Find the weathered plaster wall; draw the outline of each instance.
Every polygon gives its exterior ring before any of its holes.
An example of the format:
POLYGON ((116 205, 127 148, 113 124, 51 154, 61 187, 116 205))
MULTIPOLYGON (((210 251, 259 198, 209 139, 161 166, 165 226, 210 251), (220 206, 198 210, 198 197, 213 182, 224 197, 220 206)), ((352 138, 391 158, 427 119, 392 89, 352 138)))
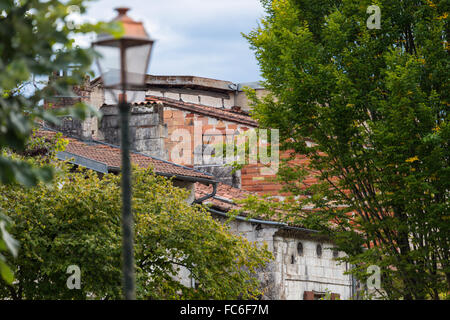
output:
POLYGON ((156 86, 149 89, 146 94, 161 97, 169 98, 186 102, 198 104, 220 108, 231 109, 231 107, 235 105, 235 100, 234 93, 226 93, 203 90, 184 88, 180 88, 160 87, 156 86))
POLYGON ((291 238, 276 236, 274 242, 274 250, 276 257, 275 261, 276 267, 275 271, 280 287, 280 299, 296 300, 303 299, 305 291, 313 291, 319 293, 324 293, 328 291, 332 293, 339 294, 341 299, 349 299, 351 294, 351 279, 349 275, 343 275, 347 268, 345 264, 340 264, 333 256, 332 250, 327 249, 333 246, 329 243, 325 243, 312 240, 291 238), (322 246, 322 257, 317 257, 316 248, 318 244, 322 246), (303 255, 298 255, 297 248, 299 242, 303 244, 303 255))
POLYGON ((187 203, 192 204, 195 199, 195 183, 187 181, 183 181, 175 179, 173 180, 172 181, 174 186, 181 188, 183 188, 189 192, 189 196, 186 200, 187 203))
MULTIPOLYGON (((250 111, 251 109, 250 102, 246 95, 246 93, 242 91, 237 91, 235 95, 234 94, 235 102, 235 106, 238 106, 242 108, 242 110, 246 111, 250 111)), ((268 93, 268 91, 264 89, 255 89, 256 95, 258 98, 262 98, 266 96, 268 93)))
MULTIPOLYGON (((314 240, 309 236, 296 233, 296 236, 280 235, 280 227, 235 220, 229 224, 231 231, 244 237, 250 241, 260 244, 267 243, 269 250, 274 254, 274 260, 264 269, 259 271, 258 276, 265 291, 264 299, 289 300, 303 300, 305 291, 313 291, 319 293, 331 292, 339 295, 341 299, 349 299, 351 295, 351 279, 349 275, 343 275, 347 268, 346 264, 340 264, 333 255, 332 244, 324 241, 314 240), (322 245, 322 256, 318 257, 315 250, 318 244, 322 245), (297 248, 299 241, 303 247, 303 254, 299 255, 297 248)), ((224 218, 218 217, 216 218, 224 222, 224 218)), ((341 258, 343 253, 338 253, 341 258)))
MULTIPOLYGON (((250 102, 247 97, 245 92, 241 90, 225 92, 219 92, 212 90, 202 89, 204 90, 184 88, 168 87, 153 85, 147 90, 147 95, 151 95, 179 100, 186 102, 200 104, 220 108, 230 109, 234 106, 239 107, 244 111, 248 111, 251 109, 250 102)), ((269 93, 267 90, 260 88, 255 88, 256 94, 260 99, 269 93)))
MULTIPOLYGON (((119 97, 122 93, 122 91, 120 90, 104 90, 104 98, 103 103, 109 105, 116 105, 118 102, 119 97)), ((127 102, 132 104, 133 103, 139 103, 145 101, 145 91, 126 91, 127 102)))

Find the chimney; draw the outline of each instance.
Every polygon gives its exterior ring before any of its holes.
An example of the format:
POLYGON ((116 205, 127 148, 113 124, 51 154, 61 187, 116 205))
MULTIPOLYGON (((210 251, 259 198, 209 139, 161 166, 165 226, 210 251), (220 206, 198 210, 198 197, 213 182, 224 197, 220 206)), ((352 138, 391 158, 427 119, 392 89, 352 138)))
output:
MULTIPOLYGON (((44 109, 57 109, 71 107, 80 102, 89 103, 91 94, 90 81, 89 75, 84 79, 83 83, 78 86, 74 86, 70 94, 64 95, 58 94, 56 91, 54 97, 44 101, 44 109)), ((45 121, 44 125, 61 132, 66 135, 83 140, 92 140, 92 124, 93 118, 88 118, 83 121, 70 117, 63 117, 59 126, 45 121)), ((49 76, 48 82, 50 83, 58 81, 67 76, 67 70, 56 72, 49 76)))
MULTIPOLYGON (((154 157, 166 160, 168 159, 168 153, 165 147, 164 140, 168 137, 167 126, 164 122, 164 118, 163 105, 149 102, 131 104, 130 109, 130 121, 129 119, 131 149, 154 157)), ((119 110, 117 105, 103 105, 100 109, 103 115, 100 125, 99 130, 104 141, 111 144, 119 146, 121 144, 120 137, 120 119, 119 110)))

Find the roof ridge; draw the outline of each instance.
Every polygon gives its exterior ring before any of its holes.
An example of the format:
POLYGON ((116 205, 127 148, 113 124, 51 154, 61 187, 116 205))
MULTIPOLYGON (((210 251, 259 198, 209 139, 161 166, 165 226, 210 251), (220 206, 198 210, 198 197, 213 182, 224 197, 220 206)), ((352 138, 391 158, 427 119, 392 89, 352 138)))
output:
MULTIPOLYGON (((135 151, 130 151, 131 153, 144 156, 159 161, 172 165, 179 167, 199 173, 201 173, 207 176, 214 177, 214 176, 208 173, 206 173, 196 169, 181 165, 175 163, 167 160, 161 159, 157 157, 145 154, 141 152, 135 151)), ((118 149, 121 149, 120 146, 115 145, 100 141, 96 140, 91 141, 104 146, 107 146, 118 149)))
POLYGON ((159 99, 166 100, 169 102, 177 103, 181 103, 188 106, 204 107, 208 109, 215 110, 219 110, 223 112, 231 113, 233 115, 241 115, 241 116, 250 118, 252 117, 242 114, 240 114, 236 112, 229 109, 222 108, 218 108, 211 106, 198 103, 194 103, 175 99, 166 97, 162 97, 151 95, 146 95, 145 99, 152 97, 156 99, 159 99))
MULTIPOLYGON (((161 102, 169 104, 169 106, 177 108, 187 109, 192 112, 205 113, 210 116, 230 121, 239 122, 248 125, 256 127, 258 126, 258 122, 249 116, 238 112, 233 111, 229 109, 222 108, 218 108, 211 106, 187 102, 165 97, 160 97, 152 95, 148 95, 144 98, 146 102, 161 102), (198 110, 191 110, 195 108, 198 110)), ((140 103, 135 103, 136 106, 141 105, 146 105, 142 102, 140 103)))

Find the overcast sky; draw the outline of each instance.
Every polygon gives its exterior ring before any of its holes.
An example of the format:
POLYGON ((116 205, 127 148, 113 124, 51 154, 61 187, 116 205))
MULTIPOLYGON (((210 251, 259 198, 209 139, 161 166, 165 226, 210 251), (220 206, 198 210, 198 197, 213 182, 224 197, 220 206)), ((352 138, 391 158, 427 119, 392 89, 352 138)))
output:
POLYGON ((143 22, 151 37, 156 40, 150 64, 149 73, 161 75, 192 75, 232 81, 238 83, 261 80, 259 69, 255 58, 246 40, 242 37, 241 32, 247 33, 256 27, 258 22, 263 16, 264 12, 259 0, 112 0, 97 0, 89 5, 88 19, 109 21, 117 15, 113 8, 124 6, 130 7, 129 16, 136 20, 143 22))

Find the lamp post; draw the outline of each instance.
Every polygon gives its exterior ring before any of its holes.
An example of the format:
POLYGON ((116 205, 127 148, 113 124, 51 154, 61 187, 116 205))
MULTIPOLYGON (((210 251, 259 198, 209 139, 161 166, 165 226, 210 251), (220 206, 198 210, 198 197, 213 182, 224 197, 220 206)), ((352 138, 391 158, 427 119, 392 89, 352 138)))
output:
POLYGON ((99 35, 96 41, 91 45, 100 56, 96 59, 101 75, 105 89, 121 91, 118 101, 120 113, 121 134, 122 178, 122 208, 123 258, 123 287, 125 300, 135 300, 135 286, 133 240, 132 192, 131 179, 129 128, 130 109, 126 99, 127 90, 135 90, 143 88, 150 58, 153 42, 149 37, 141 22, 136 22, 126 15, 129 8, 117 8, 118 15, 113 21, 122 23, 125 32, 119 39, 109 35, 99 35))

